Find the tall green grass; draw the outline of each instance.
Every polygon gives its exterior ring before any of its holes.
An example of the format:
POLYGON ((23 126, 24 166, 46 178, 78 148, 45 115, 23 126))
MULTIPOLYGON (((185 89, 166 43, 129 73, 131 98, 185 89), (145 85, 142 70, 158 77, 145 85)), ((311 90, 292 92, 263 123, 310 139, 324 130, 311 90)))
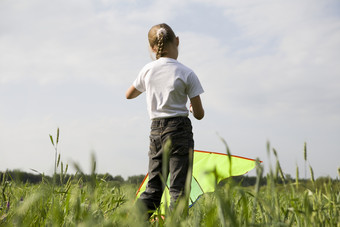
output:
MULTIPOLYGON (((11 180, 11 176, 4 172, 0 179, 0 226, 209 226, 340 226, 340 184, 339 180, 327 178, 314 179, 313 170, 310 166, 310 179, 298 180, 299 170, 297 166, 297 178, 293 181, 285 179, 280 164, 276 150, 267 145, 268 155, 274 154, 276 161, 276 166, 270 169, 264 177, 263 166, 257 161, 256 174, 256 185, 249 187, 244 187, 237 183, 231 178, 218 185, 217 189, 214 193, 204 194, 189 211, 188 215, 183 215, 183 205, 179 204, 172 212, 167 210, 164 221, 160 213, 150 221, 143 219, 143 213, 134 205, 135 195, 138 185, 130 184, 115 185, 96 174, 96 162, 93 156, 91 179, 86 182, 79 165, 74 165, 78 172, 66 181, 62 180, 67 171, 61 163, 57 148, 57 141, 59 141, 59 129, 57 139, 50 137, 55 150, 55 171, 53 180, 44 179, 40 184, 26 184, 11 180), (265 186, 261 186, 262 181, 266 181, 265 186)), ((304 153, 305 161, 307 161, 307 152, 305 144, 304 153)))

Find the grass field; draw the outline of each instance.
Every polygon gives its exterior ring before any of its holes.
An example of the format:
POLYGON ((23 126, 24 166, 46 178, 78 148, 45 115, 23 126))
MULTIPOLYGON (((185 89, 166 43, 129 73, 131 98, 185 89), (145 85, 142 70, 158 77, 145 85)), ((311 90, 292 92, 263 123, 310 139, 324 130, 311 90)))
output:
POLYGON ((39 184, 26 184, 2 180, 0 188, 1 192, 0 207, 0 225, 11 226, 73 226, 77 225, 90 226, 96 225, 103 226, 145 226, 149 225, 158 226, 340 226, 340 182, 325 179, 301 183, 292 182, 283 184, 276 184, 274 176, 267 176, 267 185, 262 187, 242 187, 236 184, 231 180, 226 182, 223 186, 219 186, 215 193, 206 194, 199 199, 193 207, 189 209, 188 216, 183 215, 180 210, 166 215, 165 219, 151 223, 143 221, 138 209, 134 205, 134 199, 137 185, 127 184, 113 187, 112 182, 106 182, 105 179, 94 178, 92 182, 83 183, 82 178, 71 180, 67 183, 55 186, 50 182, 43 182, 39 184))
POLYGON ((93 162, 93 171, 91 177, 85 182, 81 172, 66 181, 63 177, 66 172, 57 152, 57 144, 50 137, 56 153, 55 172, 53 179, 47 178, 38 184, 26 184, 12 180, 6 172, 0 177, 0 226, 151 226, 265 226, 340 226, 340 184, 339 180, 324 178, 314 179, 312 168, 310 167, 310 180, 298 180, 298 168, 296 180, 285 180, 278 160, 275 170, 271 170, 266 176, 262 176, 263 172, 260 164, 256 167, 257 176, 255 186, 244 187, 237 183, 231 178, 219 185, 214 193, 204 194, 189 211, 188 214, 182 212, 182 206, 178 205, 177 209, 165 214, 164 221, 159 214, 155 217, 156 221, 148 221, 144 220, 138 208, 134 205, 135 195, 138 184, 115 184, 95 174, 95 162, 93 162), (266 180, 265 186, 260 186, 260 182, 266 180))

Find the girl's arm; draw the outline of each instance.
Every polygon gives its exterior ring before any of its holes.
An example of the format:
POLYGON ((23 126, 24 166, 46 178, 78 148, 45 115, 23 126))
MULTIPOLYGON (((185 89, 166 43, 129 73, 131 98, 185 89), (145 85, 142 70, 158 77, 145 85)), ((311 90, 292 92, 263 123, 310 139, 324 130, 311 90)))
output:
POLYGON ((127 99, 131 99, 135 98, 141 94, 143 92, 138 91, 133 85, 126 91, 126 97, 127 99))
POLYGON ((190 110, 193 114, 196 119, 201 120, 204 116, 204 111, 201 100, 199 95, 197 96, 196 96, 190 99, 191 102, 190 106, 190 110))

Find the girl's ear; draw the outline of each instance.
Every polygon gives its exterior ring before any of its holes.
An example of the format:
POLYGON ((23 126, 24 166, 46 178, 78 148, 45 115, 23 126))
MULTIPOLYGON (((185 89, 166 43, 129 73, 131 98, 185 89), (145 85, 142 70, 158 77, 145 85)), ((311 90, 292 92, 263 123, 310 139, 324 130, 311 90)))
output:
POLYGON ((156 53, 153 49, 153 47, 152 49, 150 45, 149 47, 149 51, 150 57, 152 60, 156 60, 156 53))
POLYGON ((178 48, 179 45, 179 37, 177 35, 176 40, 176 44, 178 48))

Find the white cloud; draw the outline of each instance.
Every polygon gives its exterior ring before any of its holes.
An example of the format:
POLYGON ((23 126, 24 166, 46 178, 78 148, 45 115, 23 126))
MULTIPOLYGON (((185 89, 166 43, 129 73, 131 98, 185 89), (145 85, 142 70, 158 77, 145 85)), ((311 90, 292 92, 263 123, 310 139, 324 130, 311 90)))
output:
POLYGON ((7 27, 5 35, 1 36, 1 44, 0 48, 2 53, 1 62, 1 82, 10 80, 31 77, 43 82, 65 79, 71 77, 84 77, 101 78, 113 83, 119 83, 126 80, 126 73, 135 72, 130 70, 133 66, 129 61, 135 61, 142 56, 140 53, 145 50, 144 45, 145 36, 139 35, 141 29, 136 26, 129 27, 129 22, 121 19, 122 15, 116 9, 109 12, 95 12, 92 5, 85 2, 81 4, 67 4, 51 3, 45 4, 40 2, 36 4, 30 4, 23 7, 9 7, 8 13, 2 16, 2 25, 7 27))
MULTIPOLYGON (((242 34, 239 38, 247 44, 245 47, 241 41, 237 46, 231 47, 229 43, 220 38, 214 38, 214 34, 206 35, 192 33, 184 38, 189 42, 184 44, 185 56, 186 60, 194 65, 208 88, 215 95, 209 100, 216 100, 224 95, 227 103, 231 101, 234 108, 239 105, 245 107, 244 111, 249 112, 249 107, 253 112, 260 107, 272 113, 274 104, 278 112, 289 111, 300 107, 306 102, 310 103, 316 100, 311 108, 319 108, 319 99, 327 101, 329 95, 340 97, 340 93, 334 84, 339 84, 337 77, 340 67, 336 62, 340 58, 339 53, 335 47, 340 45, 339 36, 340 32, 339 21, 334 20, 334 16, 320 14, 320 5, 301 2, 282 1, 273 3, 267 2, 256 4, 249 2, 243 5, 227 2, 223 5, 226 9, 226 20, 230 20, 242 29, 242 34), (262 101, 262 106, 253 106, 254 102, 259 105, 262 101)), ((327 4, 321 6, 326 14, 327 4)), ((225 111, 229 111, 227 106, 225 111)), ((216 103, 215 107, 220 104, 216 103)))

